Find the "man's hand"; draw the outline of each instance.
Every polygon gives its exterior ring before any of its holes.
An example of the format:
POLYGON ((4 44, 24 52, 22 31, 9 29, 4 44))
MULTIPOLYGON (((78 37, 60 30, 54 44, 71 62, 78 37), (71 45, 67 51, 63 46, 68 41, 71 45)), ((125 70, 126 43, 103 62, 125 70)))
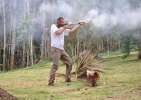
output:
POLYGON ((77 24, 84 25, 87 23, 85 21, 81 21, 77 24))

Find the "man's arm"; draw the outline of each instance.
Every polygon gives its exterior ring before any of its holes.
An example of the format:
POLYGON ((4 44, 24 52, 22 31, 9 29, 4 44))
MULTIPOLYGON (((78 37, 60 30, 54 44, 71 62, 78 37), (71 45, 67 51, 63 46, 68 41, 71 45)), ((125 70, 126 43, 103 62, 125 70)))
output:
POLYGON ((74 26, 71 30, 70 28, 69 34, 72 34, 77 32, 80 27, 80 24, 76 24, 78 25, 74 25, 74 26))
POLYGON ((51 27, 51 33, 55 35, 61 35, 65 30, 65 28, 64 27, 58 28, 57 27, 55 24, 52 24, 51 27))
POLYGON ((60 35, 66 30, 64 29, 66 28, 62 27, 60 28, 56 31, 55 32, 56 35, 60 35))
POLYGON ((80 28, 81 26, 85 24, 85 22, 79 22, 79 23, 75 25, 69 30, 69 34, 73 34, 77 32, 80 28))

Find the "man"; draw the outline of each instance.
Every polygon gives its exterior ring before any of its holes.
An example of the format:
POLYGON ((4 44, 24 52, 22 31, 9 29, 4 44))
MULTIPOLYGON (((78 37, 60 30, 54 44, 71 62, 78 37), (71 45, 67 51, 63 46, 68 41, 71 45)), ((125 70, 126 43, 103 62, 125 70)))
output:
POLYGON ((80 27, 80 26, 84 24, 84 22, 81 22, 75 25, 70 29, 69 30, 67 26, 69 25, 65 25, 65 22, 63 17, 59 17, 57 20, 57 23, 52 25, 51 28, 51 53, 53 64, 51 68, 50 73, 48 85, 52 86, 54 85, 55 75, 56 72, 58 68, 58 64, 60 59, 65 63, 66 67, 66 71, 65 82, 71 82, 71 75, 72 65, 72 61, 69 55, 65 52, 64 47, 64 36, 66 33, 71 34, 75 33, 75 31, 77 31, 80 27))

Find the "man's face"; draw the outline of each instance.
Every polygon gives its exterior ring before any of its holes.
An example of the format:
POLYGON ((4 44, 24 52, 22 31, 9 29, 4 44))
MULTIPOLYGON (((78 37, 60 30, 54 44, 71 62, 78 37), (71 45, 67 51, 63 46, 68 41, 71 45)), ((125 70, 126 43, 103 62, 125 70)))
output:
POLYGON ((57 21, 57 25, 61 27, 64 26, 65 22, 64 19, 60 19, 58 20, 57 21))

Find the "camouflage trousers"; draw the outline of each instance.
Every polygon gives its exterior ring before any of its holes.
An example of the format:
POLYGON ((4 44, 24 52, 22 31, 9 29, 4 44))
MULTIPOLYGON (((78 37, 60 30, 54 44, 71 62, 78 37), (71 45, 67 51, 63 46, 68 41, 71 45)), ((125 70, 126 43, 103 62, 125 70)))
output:
POLYGON ((66 50, 61 50, 57 48, 53 47, 51 49, 52 60, 53 64, 52 64, 49 76, 49 84, 53 84, 55 79, 55 75, 58 68, 59 59, 60 60, 62 60, 66 66, 66 71, 65 80, 66 82, 70 80, 71 80, 71 75, 72 65, 72 61, 70 57, 65 51, 66 50))

